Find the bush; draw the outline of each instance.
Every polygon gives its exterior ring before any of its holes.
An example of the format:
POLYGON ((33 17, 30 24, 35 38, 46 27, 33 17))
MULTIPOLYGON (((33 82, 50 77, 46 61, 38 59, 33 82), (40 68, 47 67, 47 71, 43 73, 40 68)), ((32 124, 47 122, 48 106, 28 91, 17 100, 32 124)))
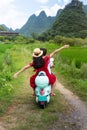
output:
POLYGON ((29 38, 28 42, 26 43, 35 43, 35 40, 33 38, 29 38))
POLYGON ((87 38, 84 39, 80 38, 76 38, 72 37, 74 38, 68 37, 66 37, 57 35, 56 37, 55 35, 54 41, 55 43, 60 45, 61 44, 69 44, 71 46, 76 46, 87 45, 87 38))
POLYGON ((6 54, 5 52, 4 61, 6 65, 11 65, 12 63, 12 59, 11 55, 7 50, 6 54))
POLYGON ((80 71, 82 78, 83 78, 87 79, 87 63, 83 63, 81 67, 80 71))
POLYGON ((5 39, 5 37, 4 36, 0 36, 0 41, 2 41, 2 43, 5 39))

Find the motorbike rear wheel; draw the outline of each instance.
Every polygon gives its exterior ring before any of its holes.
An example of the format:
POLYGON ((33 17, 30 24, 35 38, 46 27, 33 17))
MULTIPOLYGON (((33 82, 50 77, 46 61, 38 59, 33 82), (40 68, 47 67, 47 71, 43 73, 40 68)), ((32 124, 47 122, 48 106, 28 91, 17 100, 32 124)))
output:
POLYGON ((46 102, 44 101, 40 101, 39 104, 42 109, 44 109, 46 106, 46 102))

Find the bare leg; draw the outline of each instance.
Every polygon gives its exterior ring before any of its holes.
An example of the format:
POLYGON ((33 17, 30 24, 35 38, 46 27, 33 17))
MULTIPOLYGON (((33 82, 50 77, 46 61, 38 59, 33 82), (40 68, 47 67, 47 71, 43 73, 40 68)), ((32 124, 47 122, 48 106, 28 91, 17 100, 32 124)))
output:
POLYGON ((54 94, 53 89, 54 89, 56 85, 56 81, 52 86, 51 84, 51 96, 55 96, 55 92, 54 94))
POLYGON ((33 94, 31 95, 35 96, 35 89, 33 89, 33 94))

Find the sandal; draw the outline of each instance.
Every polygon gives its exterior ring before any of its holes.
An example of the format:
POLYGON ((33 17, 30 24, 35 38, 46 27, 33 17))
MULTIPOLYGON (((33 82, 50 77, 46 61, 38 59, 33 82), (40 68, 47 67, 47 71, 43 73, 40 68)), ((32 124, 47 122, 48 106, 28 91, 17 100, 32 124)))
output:
POLYGON ((33 93, 32 96, 35 97, 35 93, 33 93))
POLYGON ((55 92, 54 94, 53 92, 49 95, 54 96, 55 96, 55 92))

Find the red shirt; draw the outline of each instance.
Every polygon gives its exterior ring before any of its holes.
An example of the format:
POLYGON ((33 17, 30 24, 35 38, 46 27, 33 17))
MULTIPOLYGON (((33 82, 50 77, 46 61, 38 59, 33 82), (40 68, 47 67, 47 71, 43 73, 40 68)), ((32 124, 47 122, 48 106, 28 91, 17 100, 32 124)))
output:
MULTIPOLYGON (((48 55, 43 58, 44 60, 44 66, 40 68, 36 69, 35 70, 36 73, 30 77, 30 84, 32 88, 35 88, 36 87, 35 83, 35 79, 39 72, 42 71, 46 72, 47 77, 48 75, 49 80, 49 84, 54 84, 54 83, 56 80, 56 76, 54 74, 50 74, 48 69, 48 65, 50 61, 50 55, 48 55)), ((32 61, 29 65, 33 67, 34 65, 34 63, 32 61)))

